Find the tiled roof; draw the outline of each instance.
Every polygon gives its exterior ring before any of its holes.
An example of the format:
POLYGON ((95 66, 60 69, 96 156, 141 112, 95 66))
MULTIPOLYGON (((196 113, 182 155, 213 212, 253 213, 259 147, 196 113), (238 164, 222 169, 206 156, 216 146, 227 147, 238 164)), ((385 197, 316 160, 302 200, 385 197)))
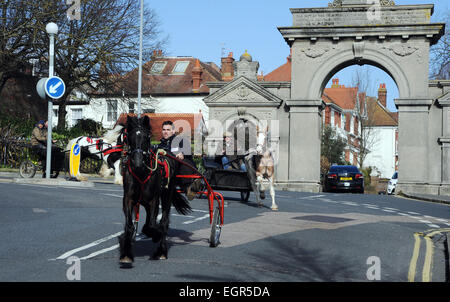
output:
POLYGON ((366 126, 372 127, 381 126, 398 126, 398 112, 396 113, 391 112, 379 103, 376 98, 369 97, 366 99, 367 105, 367 110, 368 118, 366 122, 365 121, 366 126))
MULTIPOLYGON (((142 90, 142 94, 159 95, 194 94, 201 93, 208 94, 209 90, 205 83, 212 82, 221 81, 221 75, 216 65, 204 63, 200 61, 200 65, 202 72, 199 90, 193 91, 193 82, 192 71, 195 65, 197 59, 192 57, 160 57, 148 62, 143 65, 142 90), (174 68, 178 62, 187 62, 187 68, 182 72, 173 72, 174 68), (164 68, 158 73, 151 71, 154 64, 160 62, 164 63, 164 68)), ((123 90, 127 94, 137 95, 138 85, 138 67, 123 76, 123 80, 118 83, 111 94, 121 94, 123 90)))
MULTIPOLYGON (((162 122, 169 120, 174 122, 176 129, 178 126, 176 121, 185 121, 189 123, 191 130, 191 138, 193 138, 195 129, 199 127, 200 123, 204 123, 203 117, 201 113, 196 114, 182 113, 144 113, 140 116, 148 116, 150 119, 150 124, 152 131, 152 139, 155 140, 160 141, 162 136, 162 122)), ((121 114, 117 120, 116 124, 126 124, 127 115, 132 116, 136 116, 136 114, 121 114)))
POLYGON ((264 81, 269 81, 280 82, 278 81, 285 82, 291 82, 291 65, 292 65, 291 61, 291 57, 288 57, 286 63, 264 76, 264 81))
POLYGON ((323 94, 322 98, 325 103, 332 103, 336 105, 345 110, 351 110, 355 109, 358 90, 358 87, 340 87, 336 88, 325 88, 323 94))

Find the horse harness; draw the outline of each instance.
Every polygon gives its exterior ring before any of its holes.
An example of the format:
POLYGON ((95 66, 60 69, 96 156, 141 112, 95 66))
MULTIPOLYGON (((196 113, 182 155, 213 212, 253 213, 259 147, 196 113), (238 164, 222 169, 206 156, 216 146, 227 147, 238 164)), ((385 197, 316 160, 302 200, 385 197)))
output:
MULTIPOLYGON (((103 157, 116 152, 123 152, 123 146, 124 146, 122 142, 118 142, 114 147, 112 144, 104 142, 103 139, 100 139, 96 140, 90 137, 86 137, 87 142, 91 144, 91 145, 84 146, 81 148, 88 148, 92 146, 95 146, 98 152, 94 153, 90 153, 93 155, 100 154, 101 158, 103 161, 103 157), (103 150, 104 146, 104 145, 108 145, 109 147, 103 150)), ((84 137, 81 137, 75 142, 78 143, 84 137)))
POLYGON ((135 179, 139 182, 141 189, 139 200, 143 199, 142 198, 142 194, 144 190, 144 186, 151 178, 156 170, 158 170, 158 165, 164 168, 159 170, 163 179, 162 186, 167 190, 169 185, 170 179, 170 168, 167 159, 165 158, 161 160, 160 155, 166 156, 166 150, 159 149, 155 152, 150 149, 149 162, 150 160, 150 167, 143 163, 150 172, 148 176, 143 180, 133 171, 129 157, 130 154, 137 151, 143 151, 139 148, 130 152, 127 142, 127 133, 126 128, 123 134, 123 144, 121 149, 122 167, 123 170, 127 169, 130 173, 134 179, 135 179), (154 162, 154 167, 152 167, 152 162, 154 162))

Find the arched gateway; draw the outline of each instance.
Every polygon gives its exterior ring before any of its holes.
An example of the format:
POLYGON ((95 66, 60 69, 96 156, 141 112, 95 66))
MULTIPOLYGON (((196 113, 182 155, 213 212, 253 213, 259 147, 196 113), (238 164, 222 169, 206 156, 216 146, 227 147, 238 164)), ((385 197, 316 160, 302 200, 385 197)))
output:
POLYGON ((210 118, 225 121, 226 117, 243 113, 256 116, 260 115, 279 121, 279 131, 276 139, 279 143, 279 159, 275 176, 280 188, 314 192, 320 191, 320 153, 321 117, 324 106, 322 95, 325 86, 336 72, 351 65, 369 64, 380 68, 389 74, 397 84, 400 97, 394 101, 399 111, 399 174, 398 191, 438 194, 450 194, 450 111, 447 93, 449 82, 431 83, 428 78, 430 46, 436 43, 444 33, 445 24, 429 22, 435 5, 395 5, 393 1, 381 0, 378 5, 368 5, 366 0, 337 0, 323 8, 292 8, 293 26, 278 28, 287 43, 292 47, 292 72, 290 85, 273 82, 260 82, 248 80, 248 73, 237 74, 231 83, 211 84, 212 94, 204 100, 211 107, 210 118), (253 102, 248 98, 242 98, 244 88, 258 101, 253 102))

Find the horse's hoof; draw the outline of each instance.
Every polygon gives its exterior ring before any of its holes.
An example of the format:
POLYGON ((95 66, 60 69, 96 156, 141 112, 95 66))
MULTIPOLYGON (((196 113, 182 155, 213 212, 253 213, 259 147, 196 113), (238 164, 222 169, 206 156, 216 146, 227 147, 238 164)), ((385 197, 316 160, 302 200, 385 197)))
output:
POLYGON ((154 254, 151 258, 150 256, 150 260, 166 260, 168 259, 167 256, 163 255, 154 254))
POLYGON ((259 202, 258 205, 258 207, 262 207, 263 205, 263 203, 259 202))
POLYGON ((272 207, 270 208, 274 211, 278 211, 278 207, 276 205, 275 207, 272 207))
POLYGON ((133 261, 132 259, 128 257, 123 257, 125 258, 120 259, 119 263, 120 263, 121 268, 131 268, 132 266, 133 261))

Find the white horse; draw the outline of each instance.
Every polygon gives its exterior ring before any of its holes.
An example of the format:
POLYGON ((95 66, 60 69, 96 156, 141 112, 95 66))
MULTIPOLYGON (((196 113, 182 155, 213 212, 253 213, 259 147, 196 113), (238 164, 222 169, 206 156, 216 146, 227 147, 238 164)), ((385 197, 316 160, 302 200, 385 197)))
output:
MULTIPOLYGON (((120 170, 121 147, 118 143, 119 136, 122 135, 124 127, 121 125, 116 125, 113 129, 108 131, 103 137, 97 138, 82 136, 70 140, 65 150, 70 150, 72 145, 75 143, 79 144, 81 148, 81 160, 87 157, 90 157, 104 160, 99 174, 103 177, 107 177, 114 172, 115 177, 113 182, 116 184, 123 184, 123 179, 120 170)), ((80 173, 76 176, 78 180, 84 180, 88 178, 80 173)))
POLYGON ((265 198, 266 185, 268 181, 270 193, 272 200, 271 210, 278 211, 278 206, 275 201, 274 178, 274 159, 270 150, 267 143, 268 126, 261 130, 257 124, 256 128, 257 134, 257 138, 256 155, 254 155, 255 168, 257 184, 257 199, 259 204, 261 204, 260 200, 265 198))

